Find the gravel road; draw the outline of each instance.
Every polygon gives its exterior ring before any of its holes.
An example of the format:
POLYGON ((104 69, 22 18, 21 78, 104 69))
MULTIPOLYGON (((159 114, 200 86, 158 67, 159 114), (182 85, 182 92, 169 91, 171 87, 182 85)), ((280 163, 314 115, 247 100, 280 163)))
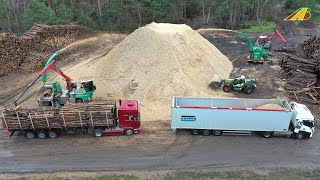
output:
POLYGON ((0 172, 33 172, 56 171, 66 171, 85 170, 89 171, 112 170, 160 170, 183 169, 211 169, 215 168, 222 169, 287 168, 316 168, 320 166, 320 135, 316 133, 314 137, 308 140, 297 140, 281 137, 274 137, 267 140, 256 135, 248 136, 223 136, 219 137, 211 136, 207 137, 203 136, 194 136, 183 133, 178 133, 172 143, 168 144, 142 144, 123 146, 88 144, 79 145, 71 143, 73 136, 66 136, 55 139, 43 139, 27 140, 22 137, 16 137, 12 139, 4 137, 7 134, 1 134, 3 141, 0 141, 0 172))

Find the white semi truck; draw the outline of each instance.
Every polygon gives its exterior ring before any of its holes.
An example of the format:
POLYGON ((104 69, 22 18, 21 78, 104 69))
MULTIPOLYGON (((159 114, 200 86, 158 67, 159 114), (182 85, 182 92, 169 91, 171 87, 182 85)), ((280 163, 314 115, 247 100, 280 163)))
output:
POLYGON ((276 99, 254 99, 232 98, 206 98, 184 97, 174 97, 172 104, 172 128, 174 131, 178 129, 185 129, 190 130, 193 135, 201 134, 208 135, 212 134, 218 136, 224 133, 244 133, 251 134, 251 132, 256 132, 266 138, 268 138, 276 134, 285 134, 298 139, 302 139, 312 137, 315 129, 315 121, 314 117, 310 111, 305 105, 294 102, 283 101, 276 99), (280 109, 264 108, 258 108, 267 104, 279 105, 280 109))

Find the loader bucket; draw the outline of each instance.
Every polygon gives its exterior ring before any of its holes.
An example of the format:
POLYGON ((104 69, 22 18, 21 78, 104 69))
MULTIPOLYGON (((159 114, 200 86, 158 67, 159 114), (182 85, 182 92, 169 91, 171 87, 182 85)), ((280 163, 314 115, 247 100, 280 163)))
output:
POLYGON ((209 86, 213 89, 217 89, 221 87, 221 86, 220 82, 216 82, 214 81, 210 83, 209 86))

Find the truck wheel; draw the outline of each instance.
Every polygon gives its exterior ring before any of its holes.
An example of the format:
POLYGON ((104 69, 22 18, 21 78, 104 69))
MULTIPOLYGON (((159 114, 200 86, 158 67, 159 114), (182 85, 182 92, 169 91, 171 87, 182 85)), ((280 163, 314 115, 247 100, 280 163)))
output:
POLYGON ((206 129, 204 130, 202 130, 202 134, 206 136, 207 136, 211 135, 211 131, 206 129))
POLYGON ((220 130, 215 130, 214 133, 215 136, 221 136, 222 135, 222 131, 220 130))
POLYGON ((54 139, 52 138, 57 138, 57 136, 58 136, 56 131, 52 130, 48 132, 48 137, 54 139))
POLYGON ((231 88, 230 89, 230 85, 227 84, 223 86, 223 91, 226 92, 230 92, 231 88))
POLYGON ((25 136, 26 136, 27 139, 34 139, 35 138, 35 134, 31 131, 30 131, 28 132, 27 132, 25 136))
POLYGON ((304 137, 305 139, 305 134, 301 132, 300 132, 296 134, 295 133, 295 138, 299 140, 303 139, 304 137))
POLYGON ((267 132, 263 132, 262 135, 264 138, 270 138, 272 136, 272 132, 266 131, 267 132))
POLYGON ((253 92, 254 88, 250 86, 248 86, 247 88, 246 86, 245 93, 247 94, 251 94, 253 92))
POLYGON ((102 129, 98 128, 100 129, 95 129, 93 133, 94 137, 102 137, 103 135, 102 129))
POLYGON ((192 135, 198 135, 199 134, 199 130, 195 129, 194 128, 191 132, 192 135))
POLYGON ((134 134, 132 133, 134 133, 132 129, 129 129, 125 130, 125 135, 130 136, 134 134))
POLYGON ((37 137, 40 139, 45 139, 47 136, 45 132, 46 131, 40 131, 37 133, 37 137))

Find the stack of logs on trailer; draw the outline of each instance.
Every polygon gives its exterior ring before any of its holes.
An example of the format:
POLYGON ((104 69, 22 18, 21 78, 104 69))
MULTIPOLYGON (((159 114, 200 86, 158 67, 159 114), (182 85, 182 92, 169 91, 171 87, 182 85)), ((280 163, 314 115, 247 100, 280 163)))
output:
POLYGON ((2 117, 3 123, 4 128, 11 130, 27 130, 34 129, 32 130, 49 129, 57 129, 80 128, 82 129, 87 128, 92 128, 101 126, 108 127, 112 127, 113 123, 116 118, 115 116, 116 106, 115 101, 108 101, 104 102, 93 102, 86 104, 67 104, 58 110, 52 108, 46 109, 33 109, 5 110, 2 117))
POLYGON ((290 53, 281 53, 282 58, 280 64, 282 68, 286 71, 286 75, 287 83, 285 87, 290 98, 294 99, 299 102, 304 102, 314 104, 320 104, 320 94, 318 91, 320 87, 316 87, 317 81, 317 76, 320 71, 320 50, 319 52, 320 44, 320 37, 314 36, 308 40, 303 43, 302 46, 304 54, 304 58, 298 56, 290 53))
POLYGON ((38 24, 35 24, 32 28, 21 36, 17 37, 12 35, 2 35, 0 38, 0 67, 2 67, 0 70, 0 77, 6 75, 19 67, 23 70, 29 72, 33 72, 38 69, 42 67, 46 59, 54 52, 60 48, 77 40, 83 38, 94 35, 94 30, 82 26, 74 25, 55 25, 51 26, 38 24))

